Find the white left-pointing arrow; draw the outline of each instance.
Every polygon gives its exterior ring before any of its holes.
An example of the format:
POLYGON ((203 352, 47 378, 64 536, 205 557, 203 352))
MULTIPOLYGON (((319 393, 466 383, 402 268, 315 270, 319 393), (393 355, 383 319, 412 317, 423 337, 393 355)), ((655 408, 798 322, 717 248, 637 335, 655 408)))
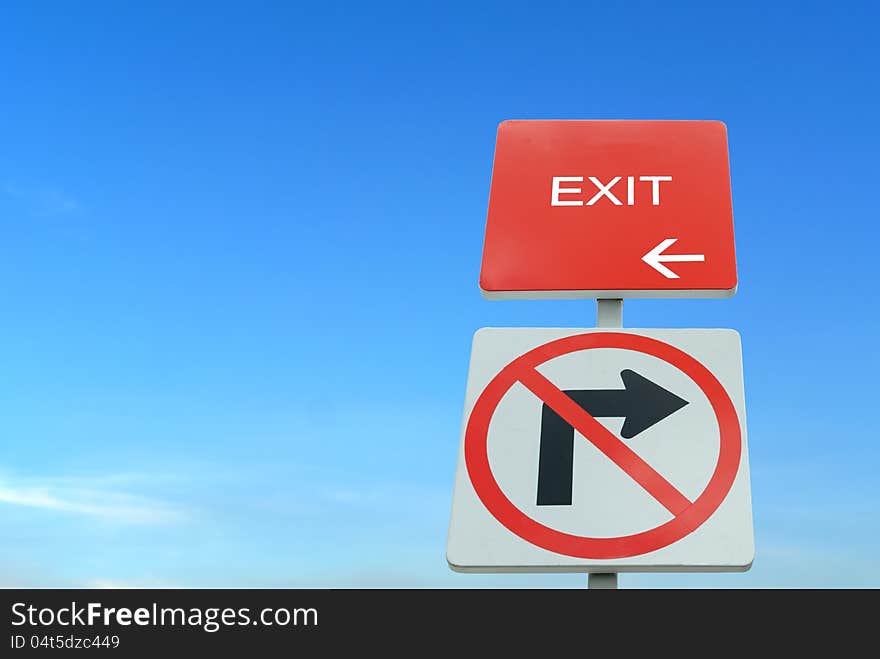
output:
POLYGON ((677 238, 669 238, 662 241, 642 257, 642 260, 668 278, 678 278, 680 276, 662 264, 668 262, 700 262, 705 261, 705 255, 701 254, 663 254, 664 251, 678 240, 677 238))

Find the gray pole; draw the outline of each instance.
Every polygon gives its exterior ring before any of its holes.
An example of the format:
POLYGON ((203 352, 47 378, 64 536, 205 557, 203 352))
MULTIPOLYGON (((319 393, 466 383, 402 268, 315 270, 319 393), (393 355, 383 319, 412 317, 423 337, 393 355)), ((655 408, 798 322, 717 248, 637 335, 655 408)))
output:
MULTIPOLYGON (((602 328, 622 328, 623 299, 597 299, 597 327, 602 328)), ((617 573, 588 573, 588 589, 618 589, 618 577, 617 573)))
POLYGON ((602 328, 622 328, 623 299, 597 299, 597 327, 602 328))
POLYGON ((618 577, 617 573, 588 573, 588 589, 618 589, 618 577))

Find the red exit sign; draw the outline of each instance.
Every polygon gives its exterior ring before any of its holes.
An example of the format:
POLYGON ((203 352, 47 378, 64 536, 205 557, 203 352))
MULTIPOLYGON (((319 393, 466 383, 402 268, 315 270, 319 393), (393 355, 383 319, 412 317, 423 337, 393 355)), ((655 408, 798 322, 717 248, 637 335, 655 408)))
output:
POLYGON ((735 293, 737 281, 726 126, 718 121, 553 121, 504 121, 498 129, 480 282, 483 293, 490 298, 599 297, 723 297, 735 293))

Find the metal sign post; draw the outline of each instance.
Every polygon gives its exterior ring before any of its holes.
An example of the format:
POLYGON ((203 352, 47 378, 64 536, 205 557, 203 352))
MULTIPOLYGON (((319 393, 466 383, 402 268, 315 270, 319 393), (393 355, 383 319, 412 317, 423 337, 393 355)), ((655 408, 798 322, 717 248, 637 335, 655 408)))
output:
POLYGON ((617 573, 590 573, 588 576, 588 589, 618 589, 618 577, 617 573))
POLYGON ((597 327, 602 328, 622 328, 623 299, 600 299, 597 299, 597 327))
MULTIPOLYGON (((622 328, 623 324, 622 316, 623 312, 623 299, 605 299, 599 298, 597 301, 597 327, 602 328, 622 328)), ((588 573, 588 589, 618 589, 618 577, 617 573, 588 573)))

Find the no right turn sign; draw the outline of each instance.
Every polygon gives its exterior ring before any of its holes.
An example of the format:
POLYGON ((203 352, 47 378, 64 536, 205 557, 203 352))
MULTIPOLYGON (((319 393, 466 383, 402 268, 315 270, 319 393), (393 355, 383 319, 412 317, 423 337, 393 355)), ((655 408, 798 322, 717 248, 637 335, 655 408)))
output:
POLYGON ((461 571, 733 571, 749 569, 754 555, 740 342, 738 333, 730 330, 518 329, 482 329, 475 335, 467 390, 464 423, 447 550, 449 565, 461 571))

